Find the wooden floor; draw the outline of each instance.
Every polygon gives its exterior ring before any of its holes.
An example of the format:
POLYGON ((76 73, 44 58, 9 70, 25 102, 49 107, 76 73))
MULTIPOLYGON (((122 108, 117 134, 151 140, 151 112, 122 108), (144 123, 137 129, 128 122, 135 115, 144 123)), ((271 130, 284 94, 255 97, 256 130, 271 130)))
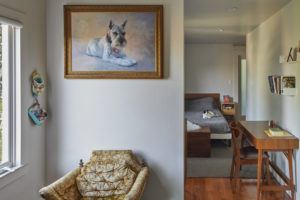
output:
MULTIPOLYGON (((232 191, 231 183, 229 178, 187 178, 185 188, 185 200, 256 200, 256 179, 240 179, 240 187, 236 194, 233 194, 232 191)), ((261 200, 291 200, 285 192, 263 192, 261 200)), ((272 184, 278 184, 276 181, 272 180, 272 184)))

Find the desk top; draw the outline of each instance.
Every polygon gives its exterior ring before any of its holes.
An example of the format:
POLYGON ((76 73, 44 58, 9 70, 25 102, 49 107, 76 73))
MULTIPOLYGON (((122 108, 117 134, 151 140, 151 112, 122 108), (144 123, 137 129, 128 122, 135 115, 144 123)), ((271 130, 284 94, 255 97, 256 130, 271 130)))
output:
POLYGON ((268 130, 269 129, 268 122, 266 121, 239 121, 238 125, 241 128, 242 132, 246 134, 246 135, 255 147, 255 148, 260 149, 278 150, 293 149, 298 149, 299 147, 299 139, 293 135, 291 136, 269 137, 266 133, 265 135, 264 130, 268 130))

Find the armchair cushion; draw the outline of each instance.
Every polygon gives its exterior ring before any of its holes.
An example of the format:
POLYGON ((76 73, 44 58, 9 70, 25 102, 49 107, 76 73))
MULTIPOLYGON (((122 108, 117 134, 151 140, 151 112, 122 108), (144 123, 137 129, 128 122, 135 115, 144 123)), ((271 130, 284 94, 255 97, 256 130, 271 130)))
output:
POLYGON ((136 160, 131 157, 132 153, 125 151, 94 151, 91 157, 89 162, 82 168, 81 173, 76 179, 78 188, 79 191, 84 198, 81 200, 86 200, 95 199, 100 200, 105 197, 109 197, 113 200, 116 199, 124 199, 124 195, 128 193, 136 179, 137 175, 141 168, 138 164, 135 165, 136 160))

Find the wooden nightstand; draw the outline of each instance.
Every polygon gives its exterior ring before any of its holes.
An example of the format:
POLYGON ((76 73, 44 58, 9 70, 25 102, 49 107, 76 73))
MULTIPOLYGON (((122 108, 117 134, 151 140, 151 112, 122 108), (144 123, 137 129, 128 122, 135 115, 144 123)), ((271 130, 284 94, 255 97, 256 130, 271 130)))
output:
POLYGON ((230 122, 235 121, 236 109, 236 104, 234 103, 221 103, 221 111, 224 116, 228 122, 228 123, 232 123, 230 122))
POLYGON ((203 126, 201 126, 201 128, 196 130, 190 131, 187 132, 187 157, 210 157, 211 146, 210 139, 211 132, 209 127, 203 126))

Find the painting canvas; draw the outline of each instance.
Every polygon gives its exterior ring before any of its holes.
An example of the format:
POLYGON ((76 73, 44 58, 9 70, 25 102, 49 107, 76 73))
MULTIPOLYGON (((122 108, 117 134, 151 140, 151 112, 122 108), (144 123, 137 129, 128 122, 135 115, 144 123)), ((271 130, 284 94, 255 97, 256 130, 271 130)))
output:
POLYGON ((146 6, 86 6, 68 5, 64 7, 65 21, 65 78, 162 78, 162 6, 158 5, 146 6))

